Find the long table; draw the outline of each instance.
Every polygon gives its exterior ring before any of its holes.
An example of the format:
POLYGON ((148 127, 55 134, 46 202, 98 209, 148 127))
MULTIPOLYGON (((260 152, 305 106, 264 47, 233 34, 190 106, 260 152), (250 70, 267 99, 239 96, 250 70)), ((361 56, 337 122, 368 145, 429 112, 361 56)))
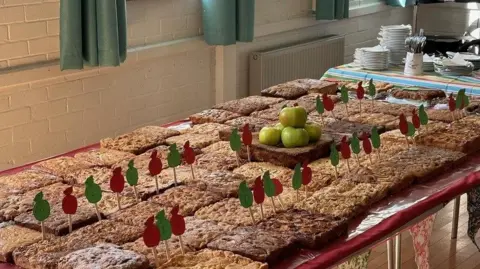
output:
MULTIPOLYGON (((375 205, 369 211, 352 222, 349 228, 349 235, 319 251, 300 249, 294 255, 290 256, 274 267, 280 269, 296 268, 300 269, 329 268, 349 259, 396 235, 402 230, 418 222, 439 210, 448 202, 471 189, 480 185, 480 154, 469 157, 465 163, 454 171, 439 177, 435 180, 423 184, 415 185, 404 191, 388 198, 375 205)), ((64 156, 73 156, 77 153, 99 148, 99 144, 95 144, 60 155, 64 156)), ((0 176, 15 173, 28 168, 35 163, 33 163, 0 172, 0 176)), ((166 125, 165 126, 173 128, 182 128, 189 123, 182 121, 166 125)), ((6 264, 0 264, 0 269, 11 269, 16 267, 6 264)))
POLYGON ((455 93, 461 89, 466 89, 467 94, 480 96, 480 75, 468 76, 441 76, 433 72, 428 72, 420 76, 407 76, 403 74, 403 69, 398 67, 392 67, 385 71, 374 71, 364 70, 351 64, 348 64, 329 69, 322 78, 332 78, 345 80, 371 80, 385 82, 398 86, 406 86, 421 87, 439 89, 455 93))

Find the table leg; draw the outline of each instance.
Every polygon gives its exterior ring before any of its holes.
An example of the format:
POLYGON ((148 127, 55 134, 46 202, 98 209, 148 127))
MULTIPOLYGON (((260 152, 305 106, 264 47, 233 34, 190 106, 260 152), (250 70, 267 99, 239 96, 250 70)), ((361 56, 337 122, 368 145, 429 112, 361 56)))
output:
POLYGON ((400 233, 396 235, 395 240, 395 269, 401 269, 401 235, 400 233))
POLYGON ((388 239, 387 242, 387 255, 388 265, 388 269, 394 269, 394 254, 393 243, 392 239, 388 239))
POLYGON ((460 196, 459 196, 455 198, 454 203, 453 215, 452 226, 451 237, 452 239, 456 239, 457 238, 458 226, 459 217, 460 203, 460 196))

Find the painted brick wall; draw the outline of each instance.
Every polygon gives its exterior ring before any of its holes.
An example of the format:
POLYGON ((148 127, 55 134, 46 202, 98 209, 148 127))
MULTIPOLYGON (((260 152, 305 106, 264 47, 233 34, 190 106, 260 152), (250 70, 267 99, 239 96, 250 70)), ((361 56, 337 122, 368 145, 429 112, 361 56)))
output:
POLYGON ((138 47, 138 51, 130 52, 126 63, 119 68, 95 68, 82 71, 60 72, 57 64, 43 66, 32 65, 59 58, 59 0, 0 0, 0 169, 16 166, 97 142, 103 137, 117 135, 147 124, 160 124, 180 119, 214 104, 214 95, 212 83, 214 72, 214 48, 206 45, 203 41, 182 39, 201 35, 201 9, 199 0, 139 0, 127 2, 128 26, 128 41, 130 47, 138 47), (157 42, 177 40, 179 44, 161 43, 157 42), (4 68, 22 65, 21 69, 9 70, 4 68), (142 47, 147 44, 156 46, 142 47))
MULTIPOLYGON (((93 68, 82 71, 59 72, 58 63, 41 62, 58 59, 58 0, 0 0, 0 170, 64 152, 99 141, 103 137, 116 135, 149 124, 159 124, 177 120, 210 106, 215 102, 215 48, 205 44, 201 38, 202 29, 200 0, 137 0, 128 2, 128 39, 131 49, 126 63, 118 68, 93 68)), ((408 14, 402 11, 381 13, 258 38, 254 43, 236 45, 237 62, 236 72, 240 95, 246 95, 248 82, 246 75, 248 53, 254 50, 324 34, 333 33, 347 36, 346 61, 350 59, 355 47, 375 44, 375 36, 380 24, 408 22, 408 14)), ((257 0, 256 27, 272 25, 278 22, 288 22, 309 17, 311 0, 257 0)))
MULTIPOLYGON (((432 34, 456 36, 462 36, 469 25, 480 18, 480 5, 475 3, 466 4, 460 3, 449 3, 445 4, 440 4, 420 5, 418 9, 418 27, 424 29, 426 34, 432 34)), ((478 39, 480 37, 478 31, 474 33, 478 39)))
MULTIPOLYGON (((410 23, 412 16, 412 12, 411 8, 396 8, 385 11, 344 20, 331 22, 297 30, 268 35, 258 38, 252 43, 243 43, 237 46, 237 93, 240 97, 248 95, 248 73, 249 57, 250 53, 297 42, 297 41, 332 34, 345 37, 345 63, 353 61, 353 55, 356 48, 374 46, 379 44, 377 37, 381 25, 402 24, 410 23)), ((297 14, 303 14, 304 17, 312 17, 311 13, 305 13, 304 9, 307 3, 311 3, 311 0, 298 0, 299 4, 297 14)), ((275 17, 273 13, 278 12, 283 15, 282 10, 271 9, 269 16, 275 17)), ((285 17, 285 19, 291 19, 297 17, 292 15, 292 17, 285 17)), ((260 4, 261 0, 257 2, 257 9, 260 4)), ((266 0, 272 2, 279 2, 274 0, 266 0)))

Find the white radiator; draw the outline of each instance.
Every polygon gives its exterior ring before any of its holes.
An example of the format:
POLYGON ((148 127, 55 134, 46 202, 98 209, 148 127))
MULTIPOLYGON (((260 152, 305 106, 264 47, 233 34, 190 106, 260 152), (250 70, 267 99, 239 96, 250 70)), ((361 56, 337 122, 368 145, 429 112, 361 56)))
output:
POLYGON ((249 68, 249 91, 250 95, 258 95, 262 89, 278 84, 292 80, 302 78, 319 78, 330 68, 343 64, 344 60, 344 49, 345 45, 343 37, 335 36, 326 36, 321 38, 302 43, 267 51, 257 52, 251 54, 249 68))

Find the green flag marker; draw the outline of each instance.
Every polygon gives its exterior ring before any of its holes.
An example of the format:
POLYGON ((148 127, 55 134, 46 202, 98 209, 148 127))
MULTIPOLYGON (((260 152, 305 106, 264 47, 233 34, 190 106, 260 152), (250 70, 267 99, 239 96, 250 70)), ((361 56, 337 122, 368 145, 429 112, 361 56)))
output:
POLYGON ((238 133, 238 129, 236 128, 234 129, 233 129, 231 134, 230 137, 230 146, 233 151, 238 152, 241 148, 241 138, 238 133))
POLYGON ((156 221, 156 225, 158 229, 160 232, 160 240, 164 242, 166 253, 167 258, 168 260, 170 256, 170 252, 168 244, 168 240, 171 238, 172 234, 172 229, 171 224, 167 218, 166 217, 165 212, 166 211, 162 210, 155 216, 156 221))
POLYGON ((347 88, 343 85, 341 88, 341 99, 343 103, 347 104, 349 100, 349 97, 347 88))
POLYGON ((132 160, 130 160, 128 164, 128 168, 126 172, 126 177, 127 183, 131 186, 135 186, 138 184, 138 180, 139 176, 138 175, 138 171, 134 166, 134 161, 132 160))
POLYGON ((407 121, 408 127, 408 129, 407 136, 412 137, 414 136, 416 130, 413 124, 414 123, 408 122, 407 121))
POLYGON ((266 171, 263 176, 264 186, 265 194, 269 197, 273 197, 275 194, 275 186, 272 179, 271 179, 269 171, 266 171))
POLYGON ((274 211, 276 212, 276 210, 275 203, 273 198, 275 195, 275 185, 273 180, 271 179, 269 170, 264 173, 262 180, 263 179, 264 190, 267 197, 269 197, 272 203, 274 211))
POLYGON ((465 89, 462 89, 458 91, 455 102, 456 102, 455 105, 456 109, 461 109, 462 103, 463 101, 464 103, 465 89))
POLYGON ((426 113, 424 105, 422 105, 424 104, 420 105, 419 110, 419 116, 421 125, 427 125, 429 120, 428 118, 428 114, 426 113))
POLYGON ((166 217, 165 212, 164 210, 160 210, 162 211, 158 212, 155 218, 156 218, 156 225, 160 232, 162 241, 165 241, 170 239, 172 234, 172 230, 171 225, 169 221, 166 217))
POLYGON ((338 150, 337 150, 335 145, 333 144, 332 143, 330 150, 330 157, 331 165, 336 167, 339 163, 339 155, 338 150))
POLYGON ((319 96, 317 96, 316 101, 316 110, 319 114, 323 115, 324 111, 325 113, 324 105, 322 101, 319 96))
POLYGON ((128 168, 126 172, 126 179, 128 184, 133 187, 135 196, 137 200, 139 200, 138 193, 136 187, 138 183, 138 178, 139 178, 138 174, 138 170, 134 167, 134 161, 132 160, 130 160, 128 164, 128 168))
POLYGON ((374 126, 372 129, 371 133, 371 137, 372 145, 375 149, 379 149, 381 145, 380 138, 377 127, 374 126))
POLYGON ((34 216, 37 221, 42 222, 46 220, 50 215, 50 205, 47 200, 43 200, 43 192, 38 192, 34 198, 33 213, 34 216))
POLYGON ((239 186, 239 191, 238 189, 239 195, 238 193, 241 206, 248 209, 251 218, 254 225, 256 222, 253 213, 252 208, 253 202, 254 200, 252 192, 247 185, 246 181, 242 181, 239 186))
POLYGON ((301 165, 300 163, 295 166, 294 171, 292 178, 292 186, 294 190, 298 190, 301 188, 302 184, 302 176, 301 169, 301 165))
POLYGON ((167 160, 169 167, 174 168, 180 165, 181 163, 181 156, 177 148, 177 146, 175 143, 169 146, 169 152, 167 156, 167 160))
POLYGON ((85 195, 88 201, 91 203, 95 204, 99 202, 102 198, 102 191, 99 185, 94 182, 94 180, 93 176, 89 176, 85 182, 85 195))
POLYGON ((239 134, 238 133, 238 129, 236 128, 234 129, 233 129, 231 134, 229 138, 230 146, 230 147, 232 150, 232 151, 236 152, 236 157, 237 165, 239 168, 240 164, 240 161, 238 153, 240 151, 242 142, 241 143, 241 138, 239 134))
POLYGON ((335 176, 337 180, 338 178, 338 173, 337 166, 339 163, 339 153, 336 147, 335 143, 332 143, 330 147, 330 161, 332 166, 334 166, 335 176))
POLYGON ((373 99, 375 97, 376 93, 376 88, 374 82, 373 84, 373 79, 370 79, 368 89, 368 95, 373 99))
POLYGON ((356 132, 354 132, 351 139, 350 143, 352 150, 352 152, 355 154, 359 154, 361 150, 360 145, 360 141, 356 132))
POLYGON ((33 214, 36 220, 40 222, 41 224, 42 239, 44 240, 45 238, 44 223, 43 223, 50 215, 51 210, 49 202, 45 199, 44 201, 43 192, 38 192, 34 198, 33 209, 33 214))
POLYGON ((248 187, 246 181, 244 181, 240 183, 238 193, 239 191, 239 199, 242 207, 246 208, 250 208, 253 204, 253 195, 251 191, 248 187))
POLYGON ((469 106, 470 102, 469 96, 468 95, 464 95, 464 107, 465 107, 469 106))
POLYGON ((356 159, 358 165, 360 166, 360 162, 358 156, 361 150, 359 137, 358 136, 356 132, 354 132, 350 141, 350 146, 352 150, 352 151, 355 155, 355 159, 356 159))
POLYGON ((102 197, 102 191, 99 185, 94 182, 94 180, 93 176, 91 176, 86 179, 85 184, 85 197, 87 198, 88 202, 94 204, 97 216, 98 219, 101 220, 101 216, 99 211, 98 208, 97 203, 101 201, 102 197))

